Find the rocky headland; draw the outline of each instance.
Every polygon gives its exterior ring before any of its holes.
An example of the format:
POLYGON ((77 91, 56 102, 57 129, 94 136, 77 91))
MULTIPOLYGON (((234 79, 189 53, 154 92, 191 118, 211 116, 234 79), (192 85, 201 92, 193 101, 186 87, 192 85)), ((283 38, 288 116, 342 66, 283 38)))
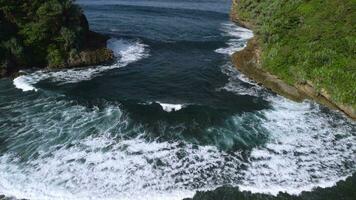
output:
MULTIPOLYGON (((344 92, 351 96, 351 101, 344 101, 336 100, 335 95, 329 94, 329 90, 324 88, 321 84, 314 84, 312 80, 304 78, 296 78, 298 73, 294 74, 291 72, 289 76, 293 77, 293 81, 287 81, 284 79, 288 79, 288 74, 285 78, 274 74, 268 67, 265 67, 266 63, 266 59, 264 57, 264 49, 270 48, 266 46, 273 46, 270 41, 269 44, 264 44, 265 40, 260 34, 265 34, 260 29, 260 23, 254 18, 245 17, 250 15, 251 13, 246 14, 246 13, 240 15, 239 11, 244 7, 247 1, 233 0, 233 6, 231 12, 231 19, 236 23, 246 28, 252 29, 255 33, 254 37, 248 41, 246 48, 241 51, 237 52, 232 56, 232 60, 236 68, 250 78, 277 93, 290 99, 297 101, 302 101, 306 99, 311 99, 316 101, 333 109, 337 109, 343 112, 356 121, 356 107, 354 103, 355 99, 354 92, 354 88, 346 88, 344 92)), ((258 12, 258 8, 255 8, 254 12, 258 12)), ((350 73, 355 73, 355 71, 351 71, 350 73)))
POLYGON ((113 52, 106 47, 106 43, 109 38, 106 36, 89 30, 89 25, 86 17, 80 7, 71 0, 60 1, 56 0, 47 1, 41 0, 31 2, 25 1, 0 1, 0 77, 11 76, 15 76, 19 70, 35 68, 36 69, 55 69, 79 67, 92 66, 111 62, 114 58, 113 52))

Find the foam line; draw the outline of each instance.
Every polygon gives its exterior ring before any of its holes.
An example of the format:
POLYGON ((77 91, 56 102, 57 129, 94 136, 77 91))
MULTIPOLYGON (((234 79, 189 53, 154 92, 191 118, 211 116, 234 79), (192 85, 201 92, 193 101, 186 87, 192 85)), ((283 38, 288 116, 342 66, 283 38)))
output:
MULTIPOLYGON (((270 138, 267 143, 252 149, 248 162, 243 161, 239 151, 226 153, 213 146, 203 146, 180 142, 147 140, 147 132, 141 125, 133 125, 119 107, 111 106, 89 109, 63 100, 59 101, 54 98, 43 99, 39 98, 32 102, 21 101, 4 109, 23 113, 13 121, 26 121, 25 126, 20 129, 8 125, 4 131, 11 133, 13 140, 8 152, 0 156, 0 193, 18 198, 52 200, 66 199, 71 200, 83 199, 124 200, 133 198, 138 200, 179 199, 192 196, 196 190, 211 190, 226 184, 232 184, 248 190, 275 194, 280 191, 286 191, 290 193, 299 193, 317 186, 330 186, 338 180, 351 174, 355 169, 356 136, 353 131, 356 125, 336 115, 323 114, 317 105, 309 102, 299 103, 292 102, 279 97, 269 96, 273 108, 258 112, 233 116, 232 126, 240 126, 239 121, 244 117, 258 118, 257 123, 261 122, 270 138), (36 156, 25 162, 21 160, 23 153, 16 154, 18 148, 28 148, 29 145, 36 148, 36 156), (37 110, 47 110, 43 115, 37 110), (88 132, 99 133, 88 136, 88 132), (55 141, 59 138, 63 138, 60 143, 55 141), (132 133, 139 134, 133 137, 132 133), (29 137, 34 139, 28 142, 29 137), (51 142, 57 145, 51 146, 51 142)), ((0 118, 0 124, 7 120, 0 118)))
POLYGON ((227 43, 227 47, 220 48, 214 51, 217 52, 217 53, 231 55, 238 51, 242 50, 246 45, 247 40, 253 37, 253 33, 251 30, 244 28, 238 26, 233 23, 223 23, 222 26, 223 36, 229 37, 230 38, 227 43))
POLYGON ((249 163, 248 168, 244 174, 244 178, 240 187, 245 190, 249 190, 253 192, 268 193, 276 195, 280 192, 286 192, 292 194, 299 194, 303 191, 309 191, 316 187, 331 187, 338 181, 343 179, 355 172, 356 158, 354 153, 356 150, 356 136, 354 131, 356 126, 355 122, 350 122, 338 113, 323 113, 320 109, 320 105, 307 101, 302 103, 298 103, 291 101, 279 96, 269 96, 269 100, 272 102, 273 108, 263 112, 265 118, 262 124, 270 134, 270 140, 266 145, 253 149, 250 158, 251 162, 249 163))
POLYGON ((316 187, 330 187, 340 180, 344 179, 356 171, 356 157, 353 152, 356 152, 356 123, 347 119, 345 116, 335 111, 325 110, 322 106, 316 103, 308 101, 300 103, 292 101, 278 95, 274 95, 242 75, 229 63, 221 67, 222 72, 228 76, 229 82, 222 89, 241 95, 248 95, 261 97, 270 102, 272 108, 261 111, 255 115, 262 115, 261 124, 266 130, 270 138, 266 144, 255 148, 251 151, 250 160, 241 182, 232 185, 238 186, 243 190, 247 190, 260 193, 267 193, 275 195, 281 192, 286 192, 292 194, 299 194, 303 191, 309 191, 316 187))
POLYGON ((13 83, 15 87, 24 91, 24 92, 31 91, 39 91, 34 85, 39 82, 43 80, 49 80, 55 82, 59 84, 70 83, 74 83, 86 80, 89 80, 105 71, 117 68, 124 67, 131 63, 135 62, 148 56, 147 46, 138 41, 133 41, 118 39, 110 39, 107 45, 114 53, 117 58, 117 62, 115 64, 107 66, 99 66, 83 68, 73 69, 68 69, 56 71, 52 71, 42 70, 20 76, 14 79, 13 83))

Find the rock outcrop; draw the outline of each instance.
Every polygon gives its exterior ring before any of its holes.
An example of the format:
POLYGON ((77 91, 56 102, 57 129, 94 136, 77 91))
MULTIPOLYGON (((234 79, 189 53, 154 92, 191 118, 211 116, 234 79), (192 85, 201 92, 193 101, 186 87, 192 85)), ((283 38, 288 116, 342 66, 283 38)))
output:
POLYGON ((39 1, 29 3, 24 1, 5 1, 0 3, 0 78, 6 76, 16 76, 18 70, 34 68, 42 68, 54 69, 93 66, 110 62, 114 60, 114 55, 112 51, 106 47, 107 43, 108 37, 101 34, 90 31, 87 19, 78 5, 73 1, 69 0, 39 1))
POLYGON ((81 51, 77 54, 71 55, 68 59, 65 65, 59 67, 71 68, 76 67, 92 66, 110 62, 114 60, 114 55, 112 51, 106 47, 106 43, 109 38, 103 35, 90 31, 89 31, 86 37, 87 42, 85 46, 82 51, 81 51))

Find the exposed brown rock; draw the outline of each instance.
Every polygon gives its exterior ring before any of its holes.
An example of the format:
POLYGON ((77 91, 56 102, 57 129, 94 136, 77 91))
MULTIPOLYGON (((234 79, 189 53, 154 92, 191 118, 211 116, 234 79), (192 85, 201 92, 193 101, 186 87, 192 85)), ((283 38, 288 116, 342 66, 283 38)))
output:
POLYGON ((57 66, 49 66, 49 68, 69 68, 89 66, 93 66, 101 64, 108 63, 114 60, 114 55, 112 51, 106 47, 106 43, 109 38, 103 35, 90 31, 85 35, 86 40, 82 50, 80 52, 71 54, 65 63, 61 65, 57 66))
POLYGON ((301 101, 305 99, 312 99, 319 103, 323 104, 332 109, 338 109, 348 115, 352 119, 356 120, 356 110, 352 106, 348 105, 341 104, 334 101, 331 97, 325 90, 321 89, 320 93, 310 81, 306 81, 292 85, 287 84, 276 76, 268 72, 262 68, 261 59, 261 50, 256 37, 255 37, 248 41, 247 47, 241 51, 237 52, 232 56, 232 60, 236 68, 250 78, 270 89, 275 92, 292 100, 297 101, 301 101))
POLYGON ((106 47, 106 43, 108 39, 108 38, 104 36, 97 33, 93 32, 90 31, 87 35, 87 41, 83 50, 77 54, 70 56, 70 57, 67 62, 67 67, 77 67, 95 65, 101 64, 112 61, 114 59, 114 55, 112 51, 107 48, 106 47))
POLYGON ((271 74, 264 70, 261 66, 260 59, 261 51, 258 45, 256 37, 248 41, 247 47, 243 50, 235 53, 232 57, 233 62, 236 68, 240 71, 245 74, 250 78, 270 89, 275 92, 296 101, 301 101, 305 98, 303 94, 298 91, 298 89, 285 83, 276 76, 271 74))
POLYGON ((230 19, 234 22, 238 24, 242 27, 246 28, 253 29, 254 25, 254 23, 243 19, 244 18, 240 17, 237 9, 234 9, 238 7, 237 5, 239 4, 240 0, 233 0, 232 3, 232 5, 230 13, 230 19))
MULTIPOLYGON (((323 104, 332 109, 337 109, 343 112, 351 118, 351 119, 356 120, 356 112, 355 108, 351 105, 345 105, 341 103, 334 101, 330 95, 324 89, 318 90, 316 88, 310 81, 306 81, 292 85, 287 84, 276 76, 270 73, 263 68, 261 61, 261 49, 256 35, 255 37, 249 40, 247 44, 246 48, 241 51, 237 52, 232 56, 232 60, 236 68, 250 78, 270 89, 275 92, 292 100, 297 101, 301 101, 307 98, 312 99, 319 103, 323 104)), ((239 25, 253 30, 255 28, 255 24, 253 21, 249 21, 245 20, 239 15, 239 11, 237 10, 240 0, 233 0, 232 8, 230 14, 231 20, 239 25)))

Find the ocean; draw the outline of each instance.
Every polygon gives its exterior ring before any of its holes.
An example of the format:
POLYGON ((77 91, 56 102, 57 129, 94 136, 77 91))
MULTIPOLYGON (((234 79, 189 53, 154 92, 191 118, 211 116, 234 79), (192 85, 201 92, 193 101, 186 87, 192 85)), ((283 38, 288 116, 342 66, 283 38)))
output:
POLYGON ((83 8, 92 30, 109 36, 108 47, 113 50, 117 59, 113 64, 86 68, 51 71, 26 71, 15 79, 5 78, 0 80, 0 194, 33 200, 85 200, 89 199, 116 200, 178 200, 193 196, 197 190, 211 190, 226 185, 237 186, 247 191, 275 194, 282 191, 294 194, 310 190, 315 186, 328 187, 356 172, 356 124, 341 113, 308 100, 300 103, 294 102, 269 91, 237 71, 231 63, 230 56, 245 47, 247 40, 254 35, 251 31, 234 24, 229 20, 231 0, 78 0, 78 4, 83 8))

